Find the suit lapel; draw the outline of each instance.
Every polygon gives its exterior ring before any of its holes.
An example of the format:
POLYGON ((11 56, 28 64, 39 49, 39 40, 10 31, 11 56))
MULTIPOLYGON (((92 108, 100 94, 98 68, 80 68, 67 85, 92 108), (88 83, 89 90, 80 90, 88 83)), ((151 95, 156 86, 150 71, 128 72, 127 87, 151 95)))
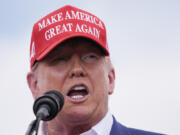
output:
POLYGON ((110 134, 111 135, 128 135, 128 129, 124 126, 117 122, 115 118, 114 117, 113 115, 113 123, 112 128, 110 134))

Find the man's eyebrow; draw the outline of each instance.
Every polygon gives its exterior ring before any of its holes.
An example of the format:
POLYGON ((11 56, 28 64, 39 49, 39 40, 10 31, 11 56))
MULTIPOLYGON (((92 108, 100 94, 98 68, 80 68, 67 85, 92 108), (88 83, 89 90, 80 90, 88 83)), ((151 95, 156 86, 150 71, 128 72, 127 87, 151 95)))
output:
POLYGON ((46 56, 50 57, 48 56, 55 56, 63 53, 64 52, 62 48, 61 49, 59 48, 55 48, 46 56))

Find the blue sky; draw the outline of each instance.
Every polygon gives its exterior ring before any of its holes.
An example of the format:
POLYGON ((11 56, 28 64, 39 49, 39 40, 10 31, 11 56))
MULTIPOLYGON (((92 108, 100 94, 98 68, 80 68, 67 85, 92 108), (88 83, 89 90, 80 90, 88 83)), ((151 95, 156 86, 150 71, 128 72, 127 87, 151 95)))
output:
POLYGON ((110 98, 110 109, 119 121, 127 126, 166 133, 176 135, 180 134, 179 130, 180 120, 180 109, 179 105, 180 101, 180 40, 180 1, 176 0, 118 0, 42 0, 33 0, 29 1, 17 0, 2 0, 0 7, 0 46, 1 68, 0 72, 1 76, 1 87, 0 104, 3 108, 0 127, 3 127, 1 131, 2 135, 19 134, 24 134, 30 121, 34 118, 32 110, 33 99, 26 83, 26 75, 29 70, 29 47, 32 28, 34 23, 47 14, 67 4, 69 4, 88 11, 96 15, 102 19, 106 25, 108 37, 108 41, 112 59, 116 72, 116 85, 114 94, 110 98))

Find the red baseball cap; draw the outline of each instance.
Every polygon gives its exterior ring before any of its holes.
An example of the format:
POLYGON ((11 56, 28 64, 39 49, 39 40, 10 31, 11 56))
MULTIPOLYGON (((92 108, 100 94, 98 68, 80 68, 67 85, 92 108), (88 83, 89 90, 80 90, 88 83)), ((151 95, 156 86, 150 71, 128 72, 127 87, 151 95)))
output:
POLYGON ((96 42, 100 47, 104 49, 108 56, 109 54, 106 35, 106 29, 104 23, 97 17, 93 15, 92 14, 72 6, 67 5, 49 14, 41 19, 36 23, 34 24, 32 34, 30 48, 30 63, 31 69, 33 66, 35 61, 41 60, 42 59, 52 50, 58 45, 64 41, 71 38, 76 37, 84 37, 92 40, 96 42))

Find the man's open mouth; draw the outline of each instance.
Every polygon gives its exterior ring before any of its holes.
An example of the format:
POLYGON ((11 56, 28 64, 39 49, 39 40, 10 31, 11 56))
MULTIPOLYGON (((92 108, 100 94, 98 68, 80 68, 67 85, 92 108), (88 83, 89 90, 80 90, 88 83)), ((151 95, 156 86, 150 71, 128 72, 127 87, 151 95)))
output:
POLYGON ((86 96, 87 98, 88 92, 89 94, 88 88, 84 85, 76 85, 72 87, 67 94, 67 95, 71 100, 76 101, 80 101, 84 99, 86 96))

